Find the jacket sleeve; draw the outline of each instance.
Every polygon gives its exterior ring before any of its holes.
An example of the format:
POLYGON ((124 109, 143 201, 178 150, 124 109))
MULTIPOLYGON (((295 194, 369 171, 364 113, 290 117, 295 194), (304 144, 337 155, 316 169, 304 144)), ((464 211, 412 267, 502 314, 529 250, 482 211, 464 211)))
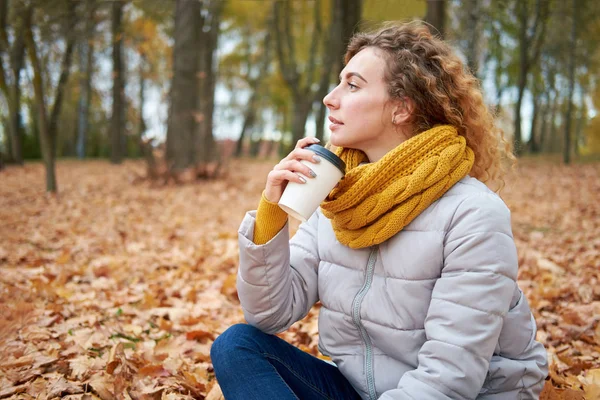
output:
POLYGON ((311 307, 318 301, 317 277, 319 262, 317 240, 318 212, 314 213, 306 223, 302 223, 290 241, 288 223, 270 240, 262 245, 254 244, 253 239, 256 211, 246 213, 238 232, 240 258, 237 279, 237 290, 246 321, 264 332, 272 334, 286 330, 295 322, 307 315, 311 307))
POLYGON ((385 400, 400 399, 438 400, 443 399, 475 399, 483 386, 496 345, 515 289, 518 265, 516 249, 512 234, 509 210, 500 198, 494 194, 479 194, 470 196, 462 201, 456 210, 445 236, 444 249, 444 263, 441 275, 434 287, 424 326, 427 339, 418 354, 418 367, 402 376, 397 388, 384 393, 380 398, 385 400))

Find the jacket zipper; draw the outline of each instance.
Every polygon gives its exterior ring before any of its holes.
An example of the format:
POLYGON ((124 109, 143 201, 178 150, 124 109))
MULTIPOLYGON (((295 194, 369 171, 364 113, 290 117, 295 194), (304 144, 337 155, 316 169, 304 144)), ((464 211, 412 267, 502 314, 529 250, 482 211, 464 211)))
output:
POLYGON ((374 267, 376 262, 378 247, 374 246, 370 252, 363 285, 354 298, 352 310, 352 318, 355 325, 358 329, 366 349, 365 358, 365 367, 367 382, 367 386, 369 394, 369 399, 374 400, 377 398, 374 381, 373 360, 373 352, 371 340, 361 322, 360 313, 362 302, 371 285, 374 273, 374 267))

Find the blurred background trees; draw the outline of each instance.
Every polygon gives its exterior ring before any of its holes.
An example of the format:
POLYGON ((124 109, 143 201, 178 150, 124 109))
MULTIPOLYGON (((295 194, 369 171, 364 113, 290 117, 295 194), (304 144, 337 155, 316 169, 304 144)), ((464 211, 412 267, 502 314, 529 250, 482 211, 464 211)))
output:
POLYGON ((156 149, 163 149, 168 173, 175 175, 191 169, 195 178, 215 178, 225 157, 275 157, 288 151, 298 139, 309 133, 327 141, 323 97, 337 82, 346 45, 353 32, 369 29, 386 20, 424 19, 462 54, 466 65, 481 81, 489 106, 497 113, 499 124, 513 140, 517 154, 555 154, 566 163, 596 157, 600 152, 600 123, 596 115, 600 103, 599 72, 600 2, 593 0, 275 0, 138 0, 0 0, 0 164, 22 165, 27 160, 43 160, 47 173, 47 190, 56 192, 55 161, 58 157, 106 158, 113 162, 145 156, 151 163, 156 149))

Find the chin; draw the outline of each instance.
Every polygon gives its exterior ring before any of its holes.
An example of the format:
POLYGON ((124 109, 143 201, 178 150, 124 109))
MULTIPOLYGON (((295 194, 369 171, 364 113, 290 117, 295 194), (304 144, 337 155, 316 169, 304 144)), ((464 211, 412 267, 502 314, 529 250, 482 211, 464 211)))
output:
POLYGON ((331 144, 337 147, 350 147, 351 141, 348 140, 337 132, 331 132, 330 138, 329 140, 331 144))
POLYGON ((343 147, 343 143, 342 145, 340 142, 335 136, 331 135, 329 141, 331 144, 337 147, 343 147))
POLYGON ((338 147, 357 149, 360 150, 357 146, 357 143, 356 143, 348 138, 340 135, 336 133, 331 133, 329 141, 333 146, 338 147))

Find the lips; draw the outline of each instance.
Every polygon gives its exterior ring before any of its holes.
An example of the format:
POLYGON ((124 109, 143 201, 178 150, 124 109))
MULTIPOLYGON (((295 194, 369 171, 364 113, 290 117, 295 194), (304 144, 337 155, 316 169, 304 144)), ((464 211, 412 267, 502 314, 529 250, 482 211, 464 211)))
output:
POLYGON ((340 121, 336 119, 331 116, 329 116, 329 120, 334 124, 337 124, 342 125, 344 124, 340 121))

